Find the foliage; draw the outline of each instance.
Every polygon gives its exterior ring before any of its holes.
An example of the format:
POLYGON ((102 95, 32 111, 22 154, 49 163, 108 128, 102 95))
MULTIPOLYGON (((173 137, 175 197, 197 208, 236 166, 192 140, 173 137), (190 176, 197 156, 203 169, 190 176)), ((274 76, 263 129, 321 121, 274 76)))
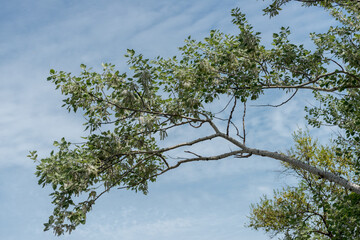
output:
MULTIPOLYGON (((337 185, 309 173, 301 169, 294 168, 286 163, 286 168, 297 176, 300 180, 298 186, 292 187, 288 186, 279 191, 275 191, 272 198, 264 196, 258 204, 252 206, 249 224, 249 227, 256 229, 263 229, 273 237, 279 234, 281 239, 359 239, 360 233, 360 229, 358 225, 360 218, 360 195, 352 193, 337 185)), ((299 132, 295 137, 296 147, 289 153, 300 159, 325 170, 347 177, 355 182, 359 182, 359 176, 354 174, 354 168, 351 157, 337 153, 336 146, 322 146, 312 139, 307 134, 299 132)))
MULTIPOLYGON (((49 80, 66 96, 63 106, 76 113, 79 109, 86 119, 85 126, 89 133, 79 145, 63 140, 53 143, 58 150, 39 160, 35 150, 28 155, 37 163, 37 175, 41 186, 51 185, 54 211, 45 225, 45 230, 53 229, 57 235, 72 231, 80 224, 84 224, 88 213, 97 199, 114 187, 147 193, 149 181, 154 182, 156 177, 185 163, 196 161, 219 160, 228 157, 248 157, 255 155, 277 159, 337 184, 351 191, 360 193, 360 187, 352 177, 338 174, 313 162, 307 162, 297 156, 291 156, 248 147, 246 143, 246 131, 245 116, 247 103, 257 99, 269 89, 280 89, 292 94, 287 102, 300 90, 312 90, 317 98, 325 107, 308 109, 310 125, 321 126, 323 121, 333 123, 346 130, 352 138, 346 140, 357 141, 358 116, 352 117, 357 108, 359 82, 359 64, 358 3, 350 1, 304 1, 306 5, 321 5, 331 13, 338 22, 337 26, 331 27, 327 33, 310 35, 316 46, 312 51, 289 41, 290 29, 285 27, 273 35, 273 47, 267 48, 261 44, 260 33, 254 31, 239 8, 232 9, 233 22, 240 32, 236 35, 225 34, 213 29, 203 42, 188 38, 180 49, 181 57, 148 59, 132 50, 126 54, 131 73, 121 73, 111 64, 103 64, 103 71, 99 73, 81 64, 82 71, 78 77, 63 71, 50 70, 49 80), (235 145, 237 149, 211 156, 204 156, 187 150, 191 156, 170 163, 167 153, 209 140, 219 138, 225 142, 235 145), (188 126, 194 129, 191 133, 192 138, 196 129, 203 128, 213 132, 206 136, 198 136, 194 140, 160 148, 160 141, 165 139, 169 130, 188 126), (208 104, 215 102, 225 102, 223 111, 219 113, 211 112, 208 104), (237 114, 241 101, 243 117, 237 114), (343 125, 338 122, 347 120, 343 125), (346 122, 349 117, 353 122, 346 122)), ((276 15, 286 0, 276 0, 264 11, 272 16, 276 15)))
MULTIPOLYGON (((304 161, 309 161, 310 164, 345 177, 354 182, 359 182, 359 126, 360 122, 359 107, 359 91, 358 74, 360 59, 358 48, 360 42, 359 33, 359 19, 360 1, 303 1, 307 6, 315 5, 325 7, 339 24, 330 28, 327 33, 313 34, 312 37, 318 49, 322 49, 332 56, 333 61, 340 71, 344 71, 353 76, 346 78, 339 76, 330 76, 334 80, 329 86, 336 88, 342 92, 341 94, 325 94, 317 91, 313 93, 320 104, 316 107, 306 108, 309 124, 319 128, 323 125, 337 126, 342 132, 331 147, 320 146, 307 135, 301 134, 295 137, 296 143, 296 150, 292 152, 293 156, 304 161), (345 91, 341 88, 342 83, 354 85, 345 91)), ((259 203, 252 206, 249 226, 255 229, 262 229, 274 236, 278 234, 284 239, 359 239, 360 231, 358 227, 360 212, 360 199, 358 194, 352 193, 337 185, 286 164, 286 168, 291 168, 300 179, 298 186, 285 188, 280 191, 275 191, 273 198, 263 197, 259 203)), ((276 1, 265 11, 271 15, 277 15, 282 5, 290 1, 276 1)))

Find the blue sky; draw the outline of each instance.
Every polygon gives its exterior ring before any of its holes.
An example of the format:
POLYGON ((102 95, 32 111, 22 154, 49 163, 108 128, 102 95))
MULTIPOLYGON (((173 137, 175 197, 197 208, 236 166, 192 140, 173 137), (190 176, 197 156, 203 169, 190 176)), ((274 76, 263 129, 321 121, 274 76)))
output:
MULTIPOLYGON (((81 116, 67 113, 61 106, 62 97, 46 79, 51 68, 76 73, 80 70, 79 65, 83 63, 99 70, 102 62, 110 62, 117 65, 121 71, 127 71, 123 56, 128 48, 132 48, 148 57, 162 56, 167 57, 178 54, 177 49, 188 35, 200 40, 205 37, 211 29, 219 29, 227 33, 236 33, 236 28, 231 24, 230 9, 239 6, 258 31, 262 32, 264 44, 270 45, 272 33, 278 31, 280 26, 290 26, 293 32, 292 39, 296 42, 311 46, 308 35, 312 31, 324 31, 332 23, 327 14, 318 9, 305 9, 296 4, 289 4, 281 15, 272 19, 262 16, 261 9, 270 1, 225 0, 221 1, 207 0, 190 1, 160 0, 110 0, 106 1, 84 0, 75 1, 63 0, 15 0, 0 2, 0 153, 0 239, 6 240, 19 239, 68 239, 72 240, 85 239, 120 239, 124 240, 143 239, 179 239, 198 240, 267 239, 263 232, 257 232, 244 227, 250 204, 255 202, 264 194, 271 194, 273 189, 283 185, 289 179, 280 174, 280 164, 274 160, 261 158, 239 159, 226 159, 218 162, 189 164, 160 177, 156 183, 150 185, 150 192, 147 196, 124 191, 112 191, 97 202, 85 225, 80 227, 70 235, 56 237, 50 232, 42 232, 43 224, 52 211, 48 189, 39 187, 34 175, 35 165, 26 156, 29 150, 38 149, 40 156, 45 156, 52 150, 52 142, 63 137, 75 141, 84 135, 81 116)), ((291 145, 291 133, 300 127, 304 127, 303 106, 312 99, 305 92, 281 109, 250 108, 247 119, 249 136, 248 144, 252 147, 260 147, 270 150, 284 150, 291 145)), ((263 102, 278 103, 287 97, 279 94, 271 94, 259 100, 263 102)), ((218 151, 219 143, 203 146, 203 150, 210 153, 218 151)), ((332 131, 311 130, 316 136, 326 139, 332 131)))

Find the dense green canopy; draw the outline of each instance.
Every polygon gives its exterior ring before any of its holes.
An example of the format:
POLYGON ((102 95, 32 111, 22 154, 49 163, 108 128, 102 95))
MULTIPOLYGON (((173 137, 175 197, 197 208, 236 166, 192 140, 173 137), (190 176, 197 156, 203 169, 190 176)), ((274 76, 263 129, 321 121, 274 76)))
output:
MULTIPOLYGON (((360 80, 359 71, 359 1, 302 1, 307 6, 319 5, 331 14, 338 22, 325 33, 315 33, 310 36, 317 47, 308 50, 302 45, 293 44, 289 39, 290 29, 283 27, 280 32, 273 34, 273 47, 267 48, 261 44, 261 34, 254 31, 239 8, 232 10, 233 23, 240 30, 237 35, 225 34, 215 29, 202 41, 197 41, 189 37, 180 49, 181 57, 148 59, 132 50, 126 54, 131 73, 121 73, 111 64, 104 64, 102 73, 95 72, 83 64, 81 75, 75 76, 68 72, 51 70, 49 79, 65 96, 64 107, 75 112, 79 109, 86 119, 85 125, 89 133, 80 144, 71 143, 63 139, 53 144, 58 149, 45 158, 37 159, 36 150, 29 155, 37 162, 37 175, 41 186, 51 185, 54 211, 45 225, 45 230, 53 229, 57 235, 74 230, 80 223, 84 224, 88 213, 97 199, 106 192, 115 187, 147 193, 149 181, 155 181, 156 177, 185 163, 196 161, 219 160, 230 156, 241 158, 257 155, 280 160, 301 171, 305 171, 332 182, 340 189, 360 193, 357 179, 341 172, 336 168, 330 169, 305 161, 298 155, 285 154, 252 148, 246 145, 246 133, 245 116, 247 103, 255 100, 269 89, 281 89, 289 94, 289 100, 300 90, 312 90, 322 106, 307 109, 310 124, 320 127, 323 123, 337 125, 346 132, 346 136, 338 139, 342 144, 339 149, 351 157, 350 166, 356 162, 360 116, 358 106, 360 80), (168 161, 167 152, 208 141, 215 138, 219 138, 237 148, 211 156, 203 156, 190 151, 191 157, 174 162, 168 161), (211 129, 207 136, 199 136, 188 142, 178 143, 162 149, 158 142, 166 138, 168 130, 185 126, 211 129), (219 113, 210 112, 208 105, 219 99, 228 99, 221 114, 227 114, 227 119, 219 119, 219 113), (235 113, 241 104, 243 116, 235 113)), ((289 1, 276 0, 264 11, 271 16, 277 15, 281 6, 289 1)), ((348 167, 349 172, 359 168, 348 167)))

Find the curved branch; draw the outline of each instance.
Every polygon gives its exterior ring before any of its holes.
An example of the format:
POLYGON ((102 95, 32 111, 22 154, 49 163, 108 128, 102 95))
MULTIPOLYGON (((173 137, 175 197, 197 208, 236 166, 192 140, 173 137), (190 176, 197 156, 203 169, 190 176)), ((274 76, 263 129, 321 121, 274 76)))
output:
POLYGON ((168 171, 176 168, 180 166, 181 164, 190 162, 201 161, 214 161, 218 160, 232 156, 243 153, 245 152, 243 150, 239 150, 237 151, 232 151, 227 153, 214 156, 207 157, 203 157, 201 156, 196 158, 192 158, 179 161, 174 165, 167 168, 161 172, 150 177, 149 178, 155 177, 163 174, 168 171))
POLYGON ((295 167, 300 168, 311 173, 335 183, 353 192, 360 194, 360 186, 342 177, 331 172, 326 171, 319 169, 304 162, 289 156, 276 152, 270 152, 270 151, 253 148, 250 148, 241 143, 229 136, 223 133, 219 132, 217 134, 221 137, 227 140, 237 146, 241 148, 243 152, 264 157, 267 157, 279 160, 287 163, 295 167))
POLYGON ((236 99, 235 97, 234 102, 232 109, 230 113, 230 115, 228 119, 227 127, 227 131, 226 134, 229 135, 229 131, 231 120, 233 116, 234 111, 237 103, 237 97, 236 99))
MULTIPOLYGON (((264 90, 267 89, 306 89, 325 92, 334 92, 340 89, 349 89, 360 88, 360 85, 351 85, 328 88, 324 88, 315 86, 311 86, 309 85, 317 83, 320 79, 337 74, 344 74, 349 76, 350 77, 355 79, 360 82, 360 78, 357 76, 353 74, 346 71, 341 70, 337 70, 335 71, 317 76, 315 79, 296 85, 261 85, 261 83, 258 87, 264 90)), ((239 88, 235 87, 231 89, 237 90, 246 89, 251 89, 251 87, 243 87, 239 88)))
POLYGON ((268 104, 262 105, 253 105, 251 106, 260 107, 279 107, 289 102, 297 93, 299 89, 296 89, 294 93, 286 100, 279 104, 275 105, 268 104))

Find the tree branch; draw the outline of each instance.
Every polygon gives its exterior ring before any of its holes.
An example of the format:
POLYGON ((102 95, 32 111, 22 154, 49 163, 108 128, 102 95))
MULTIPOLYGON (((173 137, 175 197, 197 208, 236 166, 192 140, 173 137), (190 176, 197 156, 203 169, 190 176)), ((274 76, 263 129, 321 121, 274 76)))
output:
POLYGON ((297 88, 294 93, 286 100, 279 104, 275 105, 268 104, 262 105, 253 105, 251 106, 260 107, 279 107, 287 103, 297 94, 298 90, 297 88))
POLYGON ((232 117, 237 103, 237 97, 236 99, 235 97, 234 102, 232 109, 230 113, 230 115, 228 119, 227 128, 226 134, 229 135, 229 129, 232 117))
POLYGON ((218 133, 219 136, 227 140, 242 149, 244 153, 247 153, 264 157, 267 157, 279 160, 288 163, 293 166, 307 171, 320 177, 320 178, 324 178, 332 182, 334 182, 355 193, 360 194, 360 186, 342 177, 331 172, 325 171, 312 166, 304 162, 291 157, 284 154, 281 154, 277 152, 271 152, 266 150, 262 150, 248 147, 229 136, 223 133, 219 132, 218 133))
POLYGON ((232 156, 243 153, 245 151, 241 150, 237 150, 239 151, 234 151, 223 154, 218 155, 214 156, 206 157, 200 157, 187 159, 179 161, 174 165, 166 169, 161 172, 150 177, 149 178, 155 177, 163 174, 168 171, 176 168, 180 166, 181 164, 190 162, 201 161, 213 161, 218 160, 232 156))

